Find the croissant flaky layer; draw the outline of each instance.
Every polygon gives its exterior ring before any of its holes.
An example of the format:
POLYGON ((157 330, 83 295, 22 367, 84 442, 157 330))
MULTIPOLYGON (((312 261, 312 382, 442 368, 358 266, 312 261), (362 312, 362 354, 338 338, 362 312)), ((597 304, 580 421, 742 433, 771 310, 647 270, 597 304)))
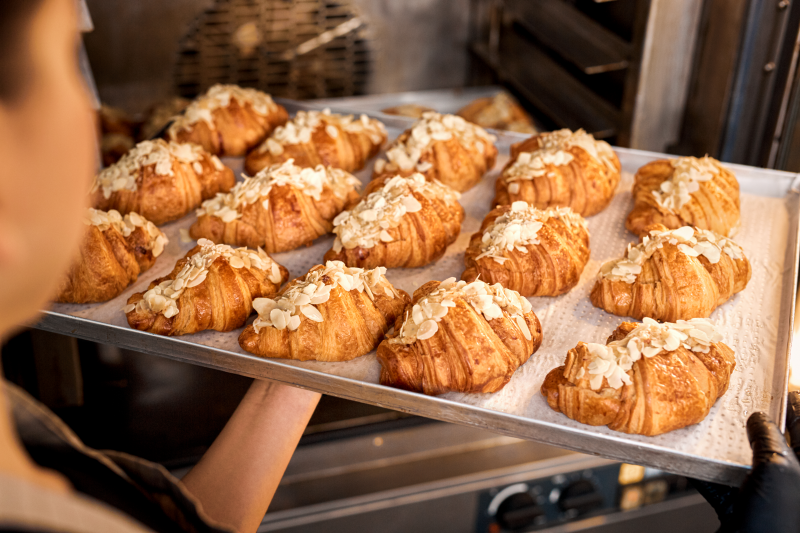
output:
POLYGON ((166 143, 162 140, 141 142, 134 150, 120 160, 117 164, 102 171, 98 177, 98 183, 92 197, 92 203, 97 209, 106 210, 114 209, 123 214, 135 212, 158 225, 183 217, 199 206, 203 200, 210 198, 220 192, 228 191, 235 183, 235 177, 231 169, 221 164, 217 158, 196 147, 166 143), (129 185, 117 185, 127 180, 129 185))
MULTIPOLYGON (((350 246, 346 243, 337 251, 338 236, 333 248, 323 256, 326 261, 341 261, 350 267, 369 268, 380 266, 391 268, 410 268, 423 266, 437 260, 443 256, 448 246, 456 240, 459 234, 464 216, 464 209, 457 201, 458 195, 452 191, 439 194, 447 188, 437 183, 430 183, 422 188, 410 189, 405 195, 416 201, 415 211, 404 211, 398 222, 392 222, 384 231, 387 235, 368 246, 356 245, 350 246)), ((379 190, 384 182, 378 182, 377 186, 370 184, 363 199, 352 211, 354 217, 358 217, 363 203, 372 201, 374 197, 369 191, 379 190)), ((424 179, 417 174, 409 178, 396 178, 400 180, 412 179, 416 176, 419 181, 424 179)), ((386 187, 390 187, 393 180, 388 180, 386 187)), ((340 234, 339 228, 334 228, 340 234)))
MULTIPOLYGON (((659 202, 655 192, 662 196, 667 196, 662 189, 664 183, 674 179, 676 172, 680 172, 673 163, 682 160, 659 160, 646 164, 637 171, 633 188, 634 206, 626 221, 626 228, 633 233, 640 236, 646 233, 649 225, 662 224, 671 230, 685 226, 692 226, 713 231, 724 236, 732 236, 740 224, 740 209, 739 184, 733 173, 710 158, 699 159, 691 158, 681 158, 688 163, 694 161, 704 166, 714 166, 708 171, 714 175, 712 179, 696 182, 697 188, 686 197, 682 205, 671 203, 665 207, 666 201, 659 202)), ((679 186, 673 185, 670 192, 679 186)))
MULTIPOLYGON (((324 302, 314 306, 318 313, 299 311, 295 310, 295 316, 299 317, 295 329, 285 326, 280 329, 271 325, 265 325, 257 329, 254 325, 247 326, 238 339, 242 349, 260 356, 302 360, 315 360, 332 362, 347 361, 373 351, 408 303, 409 297, 405 292, 394 289, 382 273, 379 280, 370 284, 370 290, 354 288, 347 290, 337 283, 333 273, 329 272, 319 277, 319 282, 328 285, 336 285, 329 291, 329 298, 324 302)), ((282 296, 287 295, 302 279, 298 278, 285 287, 276 299, 279 303, 282 296)), ((322 264, 311 269, 309 274, 326 269, 322 264)))
MULTIPOLYGON (((578 282, 589 257, 589 235, 584 222, 578 215, 567 213, 565 217, 553 216, 542 216, 543 221, 535 236, 535 242, 511 243, 499 250, 499 260, 485 250, 486 244, 491 244, 492 229, 498 226, 497 221, 505 218, 512 210, 512 206, 501 206, 487 214, 480 231, 473 234, 465 254, 466 269, 462 275, 462 279, 469 282, 479 278, 489 283, 498 283, 525 296, 556 296, 571 290, 578 282)), ((512 224, 506 224, 504 229, 508 232, 515 229, 512 224)))
POLYGON ((215 198, 204 202, 198 213, 198 220, 190 227, 190 235, 195 239, 206 238, 216 243, 247 246, 253 248, 262 247, 269 253, 288 251, 310 243, 317 238, 330 232, 333 228, 333 219, 344 209, 356 203, 359 197, 357 188, 361 184, 355 177, 342 170, 319 166, 314 169, 297 167, 290 161, 266 169, 238 184, 227 194, 220 194, 215 198))
POLYGON ((405 323, 417 311, 413 308, 425 297, 439 288, 440 282, 432 281, 417 290, 411 303, 395 325, 395 333, 388 336, 378 347, 377 356, 382 367, 380 379, 381 384, 430 395, 437 395, 452 391, 471 393, 494 393, 506 385, 514 373, 542 344, 542 331, 540 322, 532 311, 525 312, 515 319, 505 308, 499 317, 488 320, 471 304, 461 298, 455 298, 447 313, 438 320, 436 333, 424 339, 417 338, 413 343, 405 344, 398 337, 405 323), (527 337, 518 320, 523 320, 528 331, 527 337))
MULTIPOLYGON (((581 423, 598 426, 603 425, 620 432, 653 436, 698 423, 704 419, 713 405, 726 391, 736 363, 734 354, 730 347, 721 342, 712 343, 706 353, 691 350, 682 345, 672 351, 661 350, 656 356, 639 358, 627 373, 629 383, 624 383, 618 388, 611 387, 605 376, 600 386, 593 390, 590 384, 590 366, 595 359, 586 343, 581 342, 568 353, 564 365, 554 369, 545 378, 541 390, 551 408, 581 423)), ((609 339, 608 343, 621 340, 641 324, 623 322, 609 339)))
POLYGON ((328 166, 352 172, 362 169, 367 160, 375 156, 387 138, 383 125, 374 120, 369 121, 366 127, 359 121, 343 123, 339 116, 333 117, 319 113, 315 124, 301 126, 309 129, 307 142, 298 137, 293 143, 283 139, 273 139, 274 135, 258 148, 251 151, 245 161, 245 170, 251 175, 267 167, 293 159, 295 164, 302 167, 328 166))
POLYGON ((153 253, 149 237, 145 228, 137 227, 126 237, 112 227, 102 231, 96 226, 92 225, 87 230, 81 243, 78 257, 71 266, 67 276, 59 291, 57 301, 64 303, 87 303, 107 301, 119 295, 132 283, 137 279, 139 274, 150 268, 156 259, 153 253))
POLYGON ((244 156, 248 150, 263 141, 276 127, 285 123, 288 119, 288 113, 284 107, 274 103, 268 95, 252 89, 244 89, 234 86, 218 86, 213 87, 206 93, 190 104, 183 115, 177 117, 166 133, 168 140, 193 143, 201 146, 210 153, 222 156, 244 156))
POLYGON ((357 201, 358 193, 354 190, 344 199, 336 197, 329 189, 323 190, 319 201, 288 185, 275 187, 269 195, 268 208, 264 208, 261 202, 250 204, 243 207, 241 218, 226 223, 221 218, 204 214, 190 227, 190 234, 193 239, 206 238, 214 242, 245 246, 253 248, 261 246, 269 253, 288 251, 309 244, 320 236, 328 234, 333 229, 332 220, 346 205, 357 201))
MULTIPOLYGON (((614 195, 620 179, 621 166, 615 153, 603 142, 601 157, 595 157, 578 145, 564 146, 555 154, 543 153, 543 135, 538 135, 511 146, 511 157, 495 185, 494 205, 509 205, 516 201, 524 201, 541 209, 555 206, 568 207, 582 216, 587 217, 598 213, 607 207, 614 195), (527 169, 520 163, 522 157, 540 161, 540 165, 527 169)), ((571 135, 587 135, 581 131, 571 135)), ((601 143, 592 139, 585 142, 601 143)), ((544 136, 560 134, 556 132, 544 136)))
POLYGON ((147 292, 134 294, 129 298, 125 310, 129 325, 136 329, 169 336, 190 334, 210 329, 218 331, 229 331, 243 326, 253 309, 252 303, 255 298, 274 296, 282 284, 288 277, 288 271, 277 263, 264 261, 264 269, 233 263, 224 257, 217 257, 210 262, 195 279, 186 281, 176 288, 174 282, 179 275, 192 260, 195 255, 203 251, 204 246, 198 245, 176 263, 174 270, 167 276, 154 280, 149 286, 147 292), (169 302, 170 296, 162 287, 175 291, 179 295, 172 299, 177 307, 177 313, 168 317, 162 300, 169 302), (155 289, 158 294, 149 293, 155 289), (153 310, 156 305, 160 310, 153 310))
MULTIPOLYGON (((683 252, 685 244, 666 241, 641 263, 641 272, 635 276, 632 282, 612 277, 599 276, 590 294, 592 304, 612 314, 640 319, 647 317, 663 321, 672 321, 708 317, 714 309, 745 288, 751 277, 751 264, 741 251, 737 259, 722 250, 717 261, 713 263, 704 255, 694 256, 683 252)), ((664 226, 654 225, 649 228, 661 232, 667 231, 664 226)))

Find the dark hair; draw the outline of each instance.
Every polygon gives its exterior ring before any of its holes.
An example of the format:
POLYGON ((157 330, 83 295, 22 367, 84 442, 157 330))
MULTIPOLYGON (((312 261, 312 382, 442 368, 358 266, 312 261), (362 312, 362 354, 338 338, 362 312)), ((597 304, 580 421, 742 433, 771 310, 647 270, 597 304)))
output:
POLYGON ((30 77, 29 60, 29 51, 26 44, 26 38, 34 15, 42 3, 42 0, 0 0, 0 100, 10 102, 18 98, 26 87, 30 77))

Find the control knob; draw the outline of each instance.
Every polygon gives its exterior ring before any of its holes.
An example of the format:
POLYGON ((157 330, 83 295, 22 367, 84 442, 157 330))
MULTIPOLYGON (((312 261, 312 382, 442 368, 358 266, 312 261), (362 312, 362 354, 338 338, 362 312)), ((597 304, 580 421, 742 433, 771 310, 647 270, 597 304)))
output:
POLYGON ((496 519, 499 525, 506 530, 518 530, 526 527, 534 523, 537 518, 545 514, 545 510, 537 504, 534 498, 527 492, 521 492, 512 495, 502 501, 497 510, 496 519))
POLYGON ((572 483, 562 490, 558 501, 558 505, 561 510, 565 512, 571 512, 581 515, 596 509, 602 506, 604 501, 603 495, 600 493, 594 483, 586 479, 582 479, 572 483))

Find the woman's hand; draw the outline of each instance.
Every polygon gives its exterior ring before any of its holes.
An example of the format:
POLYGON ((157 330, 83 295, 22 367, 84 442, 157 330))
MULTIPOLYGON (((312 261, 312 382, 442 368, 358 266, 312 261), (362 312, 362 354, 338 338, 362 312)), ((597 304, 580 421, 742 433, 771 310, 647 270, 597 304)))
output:
POLYGON ((695 481, 695 486, 716 511, 721 523, 720 533, 800 532, 800 446, 800 392, 791 392, 788 399, 786 428, 792 447, 788 446, 784 437, 771 419, 762 413, 756 412, 747 420, 747 433, 753 453, 752 469, 740 489, 717 484, 695 481))
POLYGON ((201 502, 204 511, 209 517, 240 532, 254 532, 263 518, 301 436, 321 396, 317 393, 269 381, 255 380, 225 427, 199 462, 183 479, 184 486, 201 502))

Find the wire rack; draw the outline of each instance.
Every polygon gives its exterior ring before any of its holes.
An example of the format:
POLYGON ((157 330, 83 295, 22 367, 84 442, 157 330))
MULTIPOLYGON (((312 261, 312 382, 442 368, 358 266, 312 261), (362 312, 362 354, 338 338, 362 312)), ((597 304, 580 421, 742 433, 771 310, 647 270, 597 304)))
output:
POLYGON ((213 6, 200 15, 180 42, 174 80, 178 95, 194 97, 215 83, 232 83, 260 89, 273 95, 296 99, 350 96, 363 93, 372 69, 371 46, 367 27, 357 9, 347 0, 217 0, 213 6), (318 38, 329 31, 329 40, 318 38))

